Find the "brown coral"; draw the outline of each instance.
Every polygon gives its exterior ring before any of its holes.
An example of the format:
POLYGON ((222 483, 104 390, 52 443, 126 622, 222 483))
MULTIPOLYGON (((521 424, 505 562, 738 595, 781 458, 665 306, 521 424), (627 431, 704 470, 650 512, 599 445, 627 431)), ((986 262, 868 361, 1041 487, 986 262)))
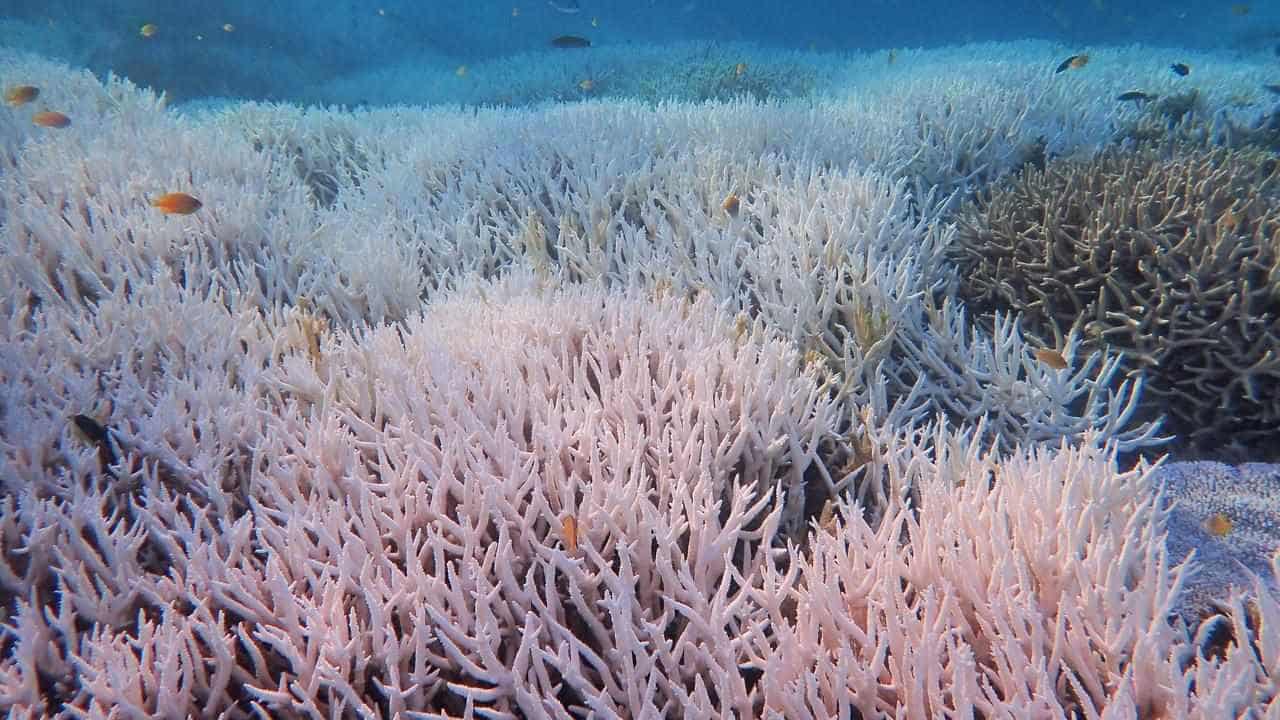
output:
POLYGON ((1147 380, 1146 403, 1171 421, 1166 427, 1200 447, 1226 445, 1248 448, 1280 429, 1280 180, 1273 157, 1257 151, 1197 148, 1182 145, 1127 153, 1108 151, 1093 159, 1052 161, 1043 171, 1030 168, 1020 177, 965 208, 954 253, 961 266, 962 295, 983 312, 1012 309, 1022 313, 1026 330, 1050 341, 1079 323, 1094 345, 1105 344, 1124 355, 1131 371, 1143 371, 1147 380))

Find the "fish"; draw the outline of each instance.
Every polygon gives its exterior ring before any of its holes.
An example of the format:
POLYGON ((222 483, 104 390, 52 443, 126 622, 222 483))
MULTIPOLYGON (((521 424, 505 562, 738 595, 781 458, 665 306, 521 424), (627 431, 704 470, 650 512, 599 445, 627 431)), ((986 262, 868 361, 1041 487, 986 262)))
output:
POLYGON ((512 6, 511 17, 515 18, 520 16, 520 8, 517 6, 512 6))
POLYGON ((586 48, 591 46, 589 39, 580 36, 570 35, 563 35, 555 38, 551 41, 551 45, 556 48, 565 49, 586 48))
POLYGON ((111 468, 118 462, 112 444, 112 434, 110 430, 88 415, 82 414, 71 415, 70 421, 86 441, 97 448, 99 460, 103 470, 108 475, 114 479, 115 475, 111 468))
POLYGON ((1251 6, 1247 4, 1239 3, 1231 5, 1231 13, 1236 16, 1241 17, 1248 15, 1251 11, 1251 6))
POLYGON ((1156 99, 1159 96, 1136 90, 1123 93, 1117 96, 1117 100, 1122 102, 1129 101, 1134 101, 1140 103, 1156 99))
POLYGON ((1224 230, 1229 233, 1234 233, 1240 225, 1241 221, 1239 214, 1235 212, 1233 208, 1228 208, 1218 217, 1218 225, 1224 230))
POLYGON ((576 14, 580 12, 581 8, 578 0, 548 0, 548 5, 557 12, 565 14, 576 14))
POLYGON ((580 81, 577 85, 583 92, 591 92, 594 88, 594 82, 591 78, 587 78, 580 81))
POLYGON ((1224 537, 1232 532, 1234 524, 1228 515, 1222 512, 1212 514, 1204 521, 1204 529, 1210 534, 1216 537, 1224 537))
POLYGON ((743 76, 746 72, 748 68, 747 64, 743 62, 740 62, 735 65, 734 74, 735 78, 739 78, 743 76))
POLYGON ((465 65, 460 65, 456 68, 454 73, 457 77, 462 78, 466 77, 468 73, 468 67, 464 64, 465 65))
POLYGON ((1180 76, 1187 76, 1190 72, 1190 67, 1183 63, 1174 63, 1170 65, 1170 69, 1176 74, 1180 76))
POLYGON ((35 113, 32 117, 32 123, 40 127, 53 128, 65 128, 71 125, 71 121, 69 117, 63 113, 50 110, 45 110, 35 113))
POLYGON ((566 548, 570 554, 576 554, 578 547, 578 525, 576 516, 569 514, 564 517, 561 522, 561 529, 566 548))
POLYGON ((1274 94, 1280 94, 1280 84, 1264 84, 1263 88, 1274 94))
POLYGON ((1056 67, 1055 74, 1061 73, 1068 69, 1078 69, 1084 67, 1089 61, 1089 55, 1085 54, 1077 54, 1067 58, 1056 67))
POLYGON ((6 104, 15 107, 28 103, 34 100, 39 96, 40 92, 38 87, 30 85, 17 85, 9 87, 6 91, 4 97, 6 104))
POLYGON ((1057 370, 1066 369, 1069 365, 1062 353, 1056 350, 1047 348, 1041 348, 1035 350, 1033 354, 1038 361, 1051 368, 1057 370))
POLYGON ((731 216, 737 217, 740 207, 740 199, 736 193, 731 192, 722 203, 722 209, 731 216))
POLYGON ((231 23, 225 23, 222 27, 222 31, 229 33, 234 32, 235 26, 231 23))
POLYGON ((887 55, 887 64, 892 65, 896 62, 897 53, 896 49, 889 49, 887 55))
POLYGON ((599 21, 597 17, 593 17, 591 20, 591 25, 594 29, 599 27, 599 21))
POLYGON ((171 192, 152 199, 149 204, 165 214, 180 214, 185 215, 194 213, 203 206, 202 202, 189 194, 181 192, 171 192))
POLYGON ((140 35, 145 38, 150 38, 157 34, 159 27, 152 23, 147 23, 142 25, 139 31, 140 35))

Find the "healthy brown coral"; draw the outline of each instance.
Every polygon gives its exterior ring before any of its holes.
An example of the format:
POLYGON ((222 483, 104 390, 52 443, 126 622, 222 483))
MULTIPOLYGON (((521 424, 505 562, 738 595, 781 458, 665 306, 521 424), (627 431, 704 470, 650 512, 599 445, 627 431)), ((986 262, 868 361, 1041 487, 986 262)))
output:
POLYGON ((1012 183, 995 189, 963 211, 954 253, 962 268, 962 295, 982 312, 1011 309, 1022 313, 1026 330, 1050 344, 1078 323, 1094 345, 1107 345, 1124 355, 1129 369, 1146 374, 1148 406, 1170 418, 1167 428, 1198 445, 1254 446, 1280 429, 1280 182, 1273 157, 1256 151, 1194 148, 1183 145, 1125 153, 1110 150, 1093 159, 1052 161, 1043 171, 1030 168, 1012 183))

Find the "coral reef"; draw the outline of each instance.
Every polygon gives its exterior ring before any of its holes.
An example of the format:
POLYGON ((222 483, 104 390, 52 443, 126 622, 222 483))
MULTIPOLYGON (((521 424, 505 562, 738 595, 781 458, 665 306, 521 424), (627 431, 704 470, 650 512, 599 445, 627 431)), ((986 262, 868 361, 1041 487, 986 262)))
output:
MULTIPOLYGON (((549 702, 624 708, 644 686, 659 707, 681 688, 725 682, 735 669, 702 650, 730 645, 729 628, 750 622, 745 586, 729 592, 731 578, 753 577, 779 524, 794 523, 807 466, 833 424, 833 404, 790 346, 757 330, 742 334, 705 299, 648 301, 581 289, 536 293, 531 277, 520 288, 486 286, 442 302, 402 328, 383 327, 359 337, 333 336, 295 313, 279 335, 237 332, 265 368, 238 390, 205 375, 203 395, 220 395, 217 412, 197 414, 187 439, 151 434, 184 399, 161 396, 152 407, 105 416, 121 454, 115 485, 97 474, 96 459, 69 433, 61 437, 66 472, 40 472, 28 483, 7 482, 4 592, 19 608, 4 673, 4 703, 54 713, 73 707, 95 715, 115 706, 141 714, 229 710, 395 712, 471 706, 522 708, 531 717, 549 702), (236 477, 211 485, 207 451, 250 444, 253 458, 236 477), (637 646, 666 647, 645 660, 647 680, 619 660, 637 646), (561 519, 576 517, 573 539, 561 535, 561 519), (251 412, 254 405, 272 409, 265 421, 251 412), (40 617, 56 603, 58 617, 40 617)), ((181 302, 189 317, 219 314, 181 302)))
POLYGON ((1093 345, 1104 345, 1123 353, 1127 369, 1147 377, 1145 402, 1170 419, 1167 428, 1198 447, 1225 446, 1271 453, 1280 423, 1280 262, 1280 182, 1274 158, 1262 152, 1177 146, 1126 153, 1110 151, 1091 159, 1051 161, 1043 171, 1032 168, 972 204, 963 213, 958 241, 952 251, 962 265, 960 293, 977 309, 1019 312, 1026 330, 1051 347, 1077 327, 1093 345))
POLYGON ((1174 515, 1154 498, 1149 466, 1122 467, 1115 454, 1151 446, 1157 428, 1137 415, 1143 379, 1123 377, 1125 357, 1076 332, 1063 335, 1060 366, 1045 364, 1010 313, 977 324, 960 300, 950 213, 966 194, 1034 159, 1092 154, 1130 109, 1083 103, 1117 79, 1048 81, 1038 60, 954 62, 954 52, 903 51, 896 64, 840 97, 805 102, 585 103, 524 109, 390 108, 352 112, 250 103, 172 113, 157 94, 22 56, 0 53, 0 76, 37 84, 73 124, 56 132, 31 125, 28 107, 0 111, 0 708, 14 717, 142 715, 432 717, 774 717, 1004 715, 1206 717, 1276 712, 1279 606, 1265 583, 1230 595, 1212 626, 1193 627, 1176 612, 1197 566, 1166 550, 1162 534, 1174 515), (175 190, 196 195, 204 206, 192 215, 161 215, 147 200, 175 190))

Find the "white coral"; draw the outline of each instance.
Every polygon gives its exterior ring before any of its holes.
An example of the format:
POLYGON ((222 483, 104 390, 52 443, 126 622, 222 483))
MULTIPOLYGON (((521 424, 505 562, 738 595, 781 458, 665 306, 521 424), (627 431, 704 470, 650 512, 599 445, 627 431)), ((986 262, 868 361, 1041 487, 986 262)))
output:
POLYGON ((940 258, 952 231, 939 218, 953 195, 919 190, 925 180, 953 188, 1010 168, 1017 145, 1052 127, 1062 148, 1089 146, 1099 114, 1076 126, 1051 114, 1077 91, 1063 88, 1042 115, 1005 107, 988 135, 981 104, 956 107, 947 126, 902 125, 926 103, 927 82, 896 117, 849 98, 810 104, 584 105, 513 112, 393 109, 357 115, 245 104, 214 115, 176 116, 136 89, 4 54, 4 75, 34 79, 75 118, 64 132, 38 132, 16 112, 0 117, 0 377, 0 597, 7 610, 0 702, 12 715, 206 712, 524 716, 822 713, 848 706, 920 715, 1038 696, 1047 715, 1074 696, 1100 714, 1154 701, 1193 715, 1239 682, 1268 703, 1275 622, 1256 652, 1194 662, 1195 691, 1172 663, 1193 646, 1162 618, 1177 581, 1157 550, 1159 519, 1102 449, 1146 443, 1151 429, 1130 421, 1135 386, 1103 394, 1115 364, 1062 348, 1075 369, 1054 373, 1035 362, 1011 319, 984 336, 949 301, 953 279, 940 258), (852 495, 841 530, 793 548, 817 498, 852 495), (181 188, 206 204, 193 216, 159 216, 146 198, 181 188), (992 434, 1008 444, 1079 442, 1074 448, 987 453, 992 434), (78 438, 67 419, 78 414, 104 426, 107 440, 78 438), (918 429, 941 411, 967 424, 956 431, 918 429), (848 576, 856 591, 811 583, 848 576), (736 215, 721 208, 728 192, 741 198, 736 215), (842 593, 866 606, 851 619, 842 593))

